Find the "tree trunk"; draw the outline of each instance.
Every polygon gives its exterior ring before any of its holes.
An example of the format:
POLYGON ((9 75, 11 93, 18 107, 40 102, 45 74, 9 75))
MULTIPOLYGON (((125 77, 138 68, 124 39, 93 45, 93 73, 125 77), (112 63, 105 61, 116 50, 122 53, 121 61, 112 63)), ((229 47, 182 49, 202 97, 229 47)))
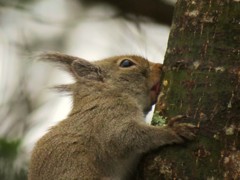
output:
POLYGON ((199 127, 199 131, 196 139, 192 142, 188 142, 182 145, 175 145, 162 148, 158 151, 148 154, 143 160, 140 165, 138 179, 197 179, 201 180, 206 179, 240 179, 240 0, 179 0, 176 5, 175 12, 164 63, 166 68, 162 85, 162 94, 159 99, 156 109, 162 117, 172 117, 180 114, 188 116, 188 120, 199 127))

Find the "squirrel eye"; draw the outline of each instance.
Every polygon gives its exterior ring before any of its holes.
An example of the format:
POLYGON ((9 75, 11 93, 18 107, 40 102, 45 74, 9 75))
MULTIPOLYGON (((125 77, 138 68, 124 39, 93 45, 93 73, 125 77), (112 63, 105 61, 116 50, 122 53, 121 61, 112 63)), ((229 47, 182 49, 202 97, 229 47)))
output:
POLYGON ((123 68, 128 67, 135 65, 135 63, 130 60, 126 59, 122 60, 122 62, 120 63, 120 67, 125 67, 123 68))

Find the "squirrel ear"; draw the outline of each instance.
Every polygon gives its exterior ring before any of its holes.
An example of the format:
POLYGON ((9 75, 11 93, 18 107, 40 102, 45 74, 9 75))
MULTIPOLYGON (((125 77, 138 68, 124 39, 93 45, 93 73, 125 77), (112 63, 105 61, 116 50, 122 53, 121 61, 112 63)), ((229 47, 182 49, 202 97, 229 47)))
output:
POLYGON ((84 78, 90 80, 103 81, 103 77, 101 68, 85 60, 81 59, 76 59, 78 60, 74 60, 71 65, 72 66, 72 70, 76 78, 80 79, 84 78))
POLYGON ((58 63, 64 69, 72 74, 76 79, 80 79, 84 78, 90 80, 103 81, 102 71, 101 68, 83 59, 73 56, 71 56, 64 54, 56 52, 49 52, 47 53, 43 53, 38 56, 38 59, 58 63))

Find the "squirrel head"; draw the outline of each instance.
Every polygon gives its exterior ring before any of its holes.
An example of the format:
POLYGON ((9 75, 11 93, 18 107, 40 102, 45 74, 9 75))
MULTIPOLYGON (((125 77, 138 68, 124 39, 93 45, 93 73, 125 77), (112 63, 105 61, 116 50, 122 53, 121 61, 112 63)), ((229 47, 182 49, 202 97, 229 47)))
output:
POLYGON ((62 90, 72 91, 74 98, 81 97, 81 95, 92 94, 96 94, 102 93, 102 96, 111 94, 116 96, 125 95, 130 98, 135 100, 140 106, 145 114, 150 110, 152 105, 156 103, 159 94, 160 88, 160 79, 162 71, 162 66, 161 64, 149 62, 148 60, 140 56, 132 55, 120 56, 116 56, 94 62, 90 62, 86 60, 80 58, 67 55, 59 53, 46 53, 42 54, 40 58, 46 60, 56 62, 63 66, 63 68, 72 74, 76 81, 74 84, 69 85, 65 85, 59 86, 62 90))

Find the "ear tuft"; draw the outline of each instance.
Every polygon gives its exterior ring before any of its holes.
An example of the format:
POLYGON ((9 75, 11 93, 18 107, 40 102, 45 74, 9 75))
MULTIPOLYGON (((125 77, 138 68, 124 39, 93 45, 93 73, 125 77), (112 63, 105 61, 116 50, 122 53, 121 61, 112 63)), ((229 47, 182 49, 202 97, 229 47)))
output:
POLYGON ((83 59, 77 57, 71 56, 64 54, 56 52, 50 52, 46 53, 43 53, 38 56, 38 59, 45 61, 47 61, 57 63, 62 67, 69 72, 78 80, 82 80, 84 79, 89 80, 102 81, 103 83, 103 76, 101 68, 83 59))
POLYGON ((65 84, 63 85, 58 85, 53 87, 52 89, 53 89, 59 92, 72 92, 73 90, 73 86, 72 88, 73 84, 65 84))
POLYGON ((52 62, 66 65, 70 66, 74 60, 79 59, 78 57, 71 56, 64 54, 56 52, 50 52, 46 53, 43 53, 38 56, 38 59, 40 59, 44 61, 48 61, 52 62))
POLYGON ((78 57, 71 56, 64 54, 56 52, 48 52, 46 53, 42 53, 39 55, 37 57, 38 60, 50 62, 55 63, 62 69, 70 73, 71 73, 72 76, 73 74, 72 70, 71 65, 74 60, 79 59, 78 57))
POLYGON ((96 65, 89 62, 85 60, 81 60, 79 59, 74 61, 73 60, 72 66, 72 70, 75 75, 78 79, 82 79, 83 78, 89 80, 102 81, 102 83, 104 79, 103 77, 103 73, 101 68, 96 65))

